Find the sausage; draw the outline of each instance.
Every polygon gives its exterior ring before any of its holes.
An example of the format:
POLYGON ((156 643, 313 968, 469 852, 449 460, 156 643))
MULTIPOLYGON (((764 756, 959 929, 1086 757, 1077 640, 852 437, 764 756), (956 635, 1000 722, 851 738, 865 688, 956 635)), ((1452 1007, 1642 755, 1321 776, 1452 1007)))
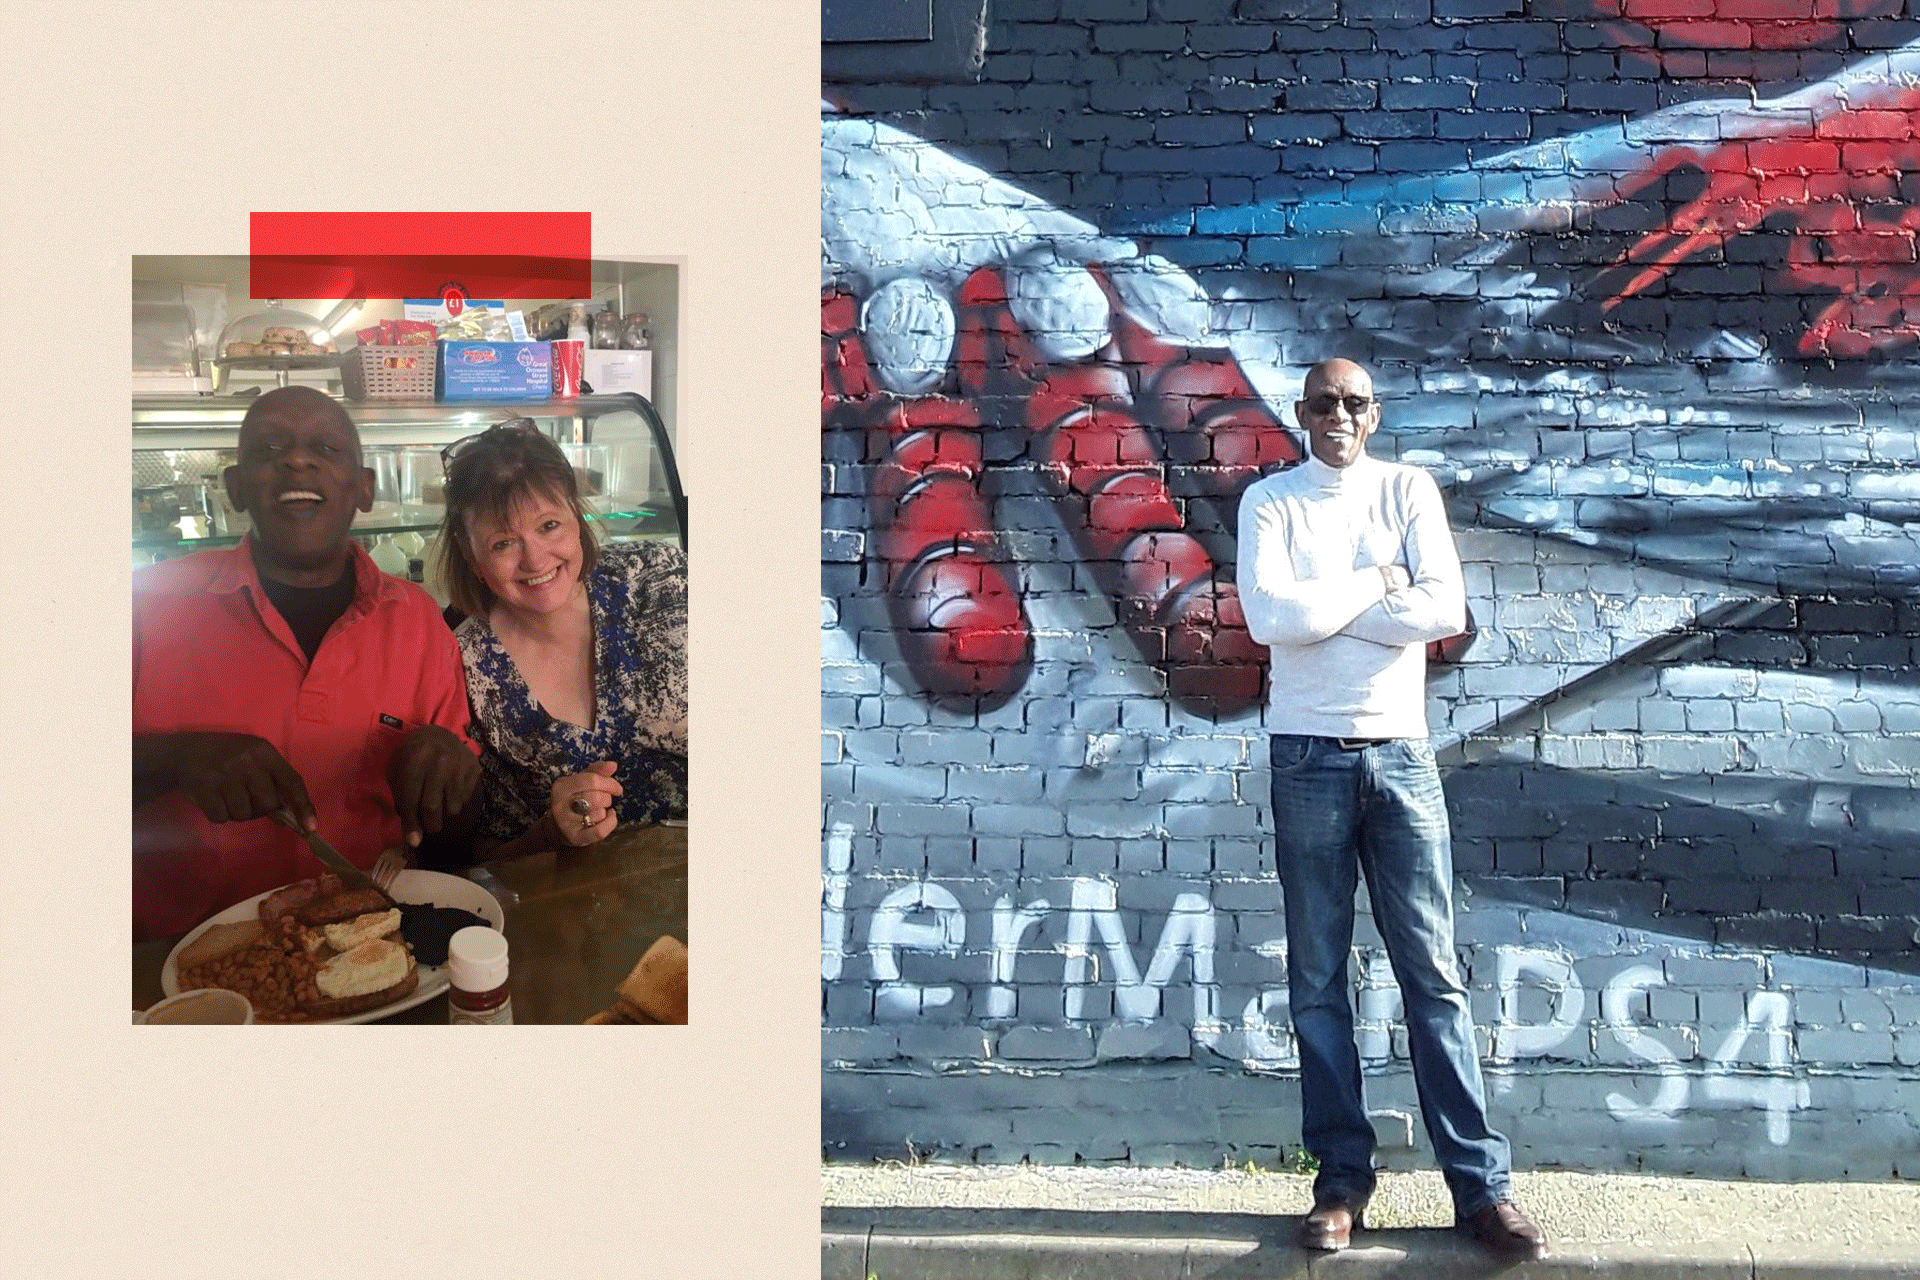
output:
POLYGON ((266 896, 259 904, 259 915, 263 923, 271 925, 278 919, 301 909, 320 896, 320 882, 314 878, 295 882, 266 896))
POLYGON ((263 923, 271 925, 281 917, 295 913, 314 902, 338 894, 343 886, 338 876, 330 872, 324 872, 317 876, 297 881, 267 895, 259 904, 259 914, 263 923))
POLYGON ((341 892, 314 901, 299 912, 300 919, 308 925, 315 926, 345 921, 366 913, 387 910, 387 900, 378 890, 364 889, 341 892))

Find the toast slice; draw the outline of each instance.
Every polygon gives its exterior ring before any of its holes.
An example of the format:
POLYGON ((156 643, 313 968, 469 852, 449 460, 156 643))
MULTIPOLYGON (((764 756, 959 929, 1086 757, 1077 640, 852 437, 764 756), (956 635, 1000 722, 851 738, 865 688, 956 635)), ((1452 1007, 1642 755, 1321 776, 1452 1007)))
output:
POLYGON ((405 975, 399 981, 383 989, 343 998, 323 998, 302 1005, 299 1011, 302 1019, 320 1021, 351 1016, 374 1009, 403 998, 413 992, 418 983, 418 965, 409 954, 405 975))
POLYGON ((670 935, 662 935, 645 953, 628 976, 617 988, 617 996, 654 1021, 671 1024, 685 1024, 688 1019, 688 951, 686 945, 670 935))
POLYGON ((218 960, 263 937, 266 929, 257 918, 240 921, 211 925, 176 955, 176 972, 183 972, 189 968, 218 960))

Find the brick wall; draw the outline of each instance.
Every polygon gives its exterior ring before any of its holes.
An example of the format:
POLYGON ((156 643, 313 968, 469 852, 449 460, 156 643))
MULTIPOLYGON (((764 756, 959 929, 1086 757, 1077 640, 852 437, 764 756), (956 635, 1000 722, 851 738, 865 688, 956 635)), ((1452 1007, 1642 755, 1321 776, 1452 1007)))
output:
MULTIPOLYGON (((1463 953, 1496 1111, 1523 1164, 1793 1177, 1920 1174, 1920 274, 1920 21, 1898 0, 1856 0, 1835 20, 1788 2, 1686 20, 1651 2, 1344 4, 1326 0, 989 0, 978 80, 925 84, 862 80, 843 48, 823 123, 823 1088, 827 1155, 1204 1164, 1283 1159, 1298 1138, 1258 669, 1234 628, 1233 498, 1253 475, 1294 459, 1291 407, 1307 364, 1337 354, 1369 364, 1386 405, 1372 452, 1429 468, 1448 495, 1476 632, 1431 665, 1427 699, 1452 813, 1463 953)), ((1371 1096, 1389 1163, 1425 1159, 1390 975, 1365 937, 1353 973, 1371 1096)))

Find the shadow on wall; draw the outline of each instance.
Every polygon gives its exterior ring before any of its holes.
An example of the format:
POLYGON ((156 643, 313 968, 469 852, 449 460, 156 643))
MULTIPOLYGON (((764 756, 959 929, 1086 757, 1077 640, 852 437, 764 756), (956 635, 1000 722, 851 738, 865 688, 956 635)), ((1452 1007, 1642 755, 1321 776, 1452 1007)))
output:
POLYGON ((1502 720, 1463 752, 1476 763, 1459 764, 1447 773, 1457 871, 1492 897, 1724 945, 1819 956, 1910 973, 1920 972, 1920 794, 1913 785, 1920 747, 1909 735, 1920 719, 1920 603, 1790 597, 1721 608, 1502 720), (1675 749, 1698 749, 1695 768, 1679 773, 1651 753, 1661 741, 1675 749), (1601 741, 1600 757, 1569 766, 1553 763, 1555 754, 1577 756, 1573 734, 1601 741))
POLYGON ((1920 846, 1910 831, 1874 831, 1875 821, 1911 822, 1914 792, 1903 788, 1846 788, 1843 800, 1831 786, 1808 782, 1719 778, 1710 798, 1706 779, 1697 780, 1700 797, 1683 795, 1690 780, 1578 771, 1539 765, 1486 764, 1455 767, 1445 779, 1455 831, 1455 867, 1471 888, 1489 897, 1733 947, 1814 955, 1920 975, 1920 951, 1914 936, 1920 913, 1920 846))

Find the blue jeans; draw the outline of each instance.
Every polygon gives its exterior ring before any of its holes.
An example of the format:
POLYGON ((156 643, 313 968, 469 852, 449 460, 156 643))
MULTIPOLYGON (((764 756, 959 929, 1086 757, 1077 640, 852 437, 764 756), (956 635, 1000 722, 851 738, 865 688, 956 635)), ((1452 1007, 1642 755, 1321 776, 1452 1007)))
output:
POLYGON ((1415 1084, 1424 1123, 1459 1216, 1466 1217, 1511 1194, 1509 1143, 1488 1122, 1477 1048, 1454 947, 1449 823, 1431 745, 1424 739, 1391 740, 1371 746, 1343 747, 1332 738, 1273 734, 1270 747, 1278 868, 1285 899, 1290 1010, 1301 1064, 1303 1146, 1319 1161, 1315 1194, 1362 1199, 1373 1191, 1375 1134, 1366 1110, 1348 983, 1358 873, 1364 870, 1377 925, 1402 997, 1415 1084))

